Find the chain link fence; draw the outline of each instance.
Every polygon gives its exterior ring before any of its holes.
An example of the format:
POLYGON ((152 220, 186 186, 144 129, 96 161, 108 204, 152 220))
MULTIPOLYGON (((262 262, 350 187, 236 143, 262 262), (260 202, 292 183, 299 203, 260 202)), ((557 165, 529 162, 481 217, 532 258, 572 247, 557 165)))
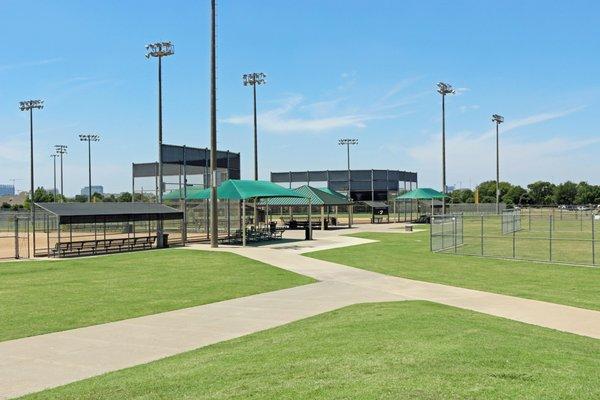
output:
POLYGON ((436 252, 538 261, 569 264, 588 265, 600 265, 598 253, 600 244, 597 236, 600 225, 600 215, 590 211, 547 209, 530 209, 507 211, 500 214, 487 214, 473 215, 457 214, 433 216, 430 233, 431 251, 436 252), (454 225, 453 218, 459 221, 454 225))

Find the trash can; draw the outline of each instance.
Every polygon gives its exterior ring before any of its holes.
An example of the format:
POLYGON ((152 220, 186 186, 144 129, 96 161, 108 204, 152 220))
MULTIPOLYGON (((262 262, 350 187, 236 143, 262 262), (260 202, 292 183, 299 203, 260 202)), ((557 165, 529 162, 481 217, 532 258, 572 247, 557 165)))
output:
POLYGON ((163 233, 162 236, 162 247, 164 248, 168 248, 169 246, 168 240, 169 234, 167 233, 163 233))
POLYGON ((311 231, 309 226, 308 224, 305 228, 305 240, 312 240, 311 233, 311 231))

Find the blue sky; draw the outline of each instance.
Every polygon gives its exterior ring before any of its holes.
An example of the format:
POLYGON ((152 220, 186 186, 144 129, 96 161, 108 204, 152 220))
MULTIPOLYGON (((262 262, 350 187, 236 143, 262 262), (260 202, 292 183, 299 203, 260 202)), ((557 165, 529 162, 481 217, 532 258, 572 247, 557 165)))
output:
MULTIPOLYGON (((267 85, 259 88, 260 175, 267 180, 270 171, 345 168, 345 152, 336 144, 340 137, 357 137, 360 144, 352 149, 353 167, 417 170, 421 186, 440 187, 440 100, 434 85, 441 80, 455 85, 459 93, 447 99, 448 184, 467 186, 495 177, 492 113, 500 113, 507 119, 502 128, 501 178, 522 184, 537 180, 585 180, 600 184, 600 133, 597 127, 600 57, 600 26, 594 18, 600 13, 600 3, 593 1, 547 2, 529 1, 364 1, 343 0, 263 1, 222 0, 218 7, 218 116, 219 148, 242 152, 243 178, 252 176, 251 91, 240 82, 242 73, 260 71, 267 74, 267 85)), ((72 195, 87 183, 87 155, 85 145, 76 140, 78 133, 99 133, 103 140, 93 147, 94 182, 111 192, 126 191, 130 186, 131 163, 156 159, 156 62, 144 58, 145 43, 171 39, 177 54, 164 60, 164 142, 204 147, 209 144, 208 96, 209 0, 138 1, 46 0, 0 0, 4 49, 0 64, 0 183, 16 177, 18 189, 28 187, 28 115, 18 110, 18 100, 44 98, 46 107, 35 115, 36 183, 50 188, 52 180, 51 148, 56 143, 68 144, 70 152, 65 160, 65 191, 72 195)))

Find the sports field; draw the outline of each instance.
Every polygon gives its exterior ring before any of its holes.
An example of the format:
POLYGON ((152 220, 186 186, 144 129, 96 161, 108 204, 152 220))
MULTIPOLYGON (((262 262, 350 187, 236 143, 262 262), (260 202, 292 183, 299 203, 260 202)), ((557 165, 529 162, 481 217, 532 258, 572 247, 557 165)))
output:
MULTIPOLYGON (((439 243, 445 252, 462 254, 552 262, 574 264, 591 265, 600 264, 600 220, 591 215, 583 216, 577 213, 565 213, 556 214, 553 218, 549 215, 538 215, 530 216, 524 212, 519 218, 519 225, 515 232, 502 230, 502 218, 496 215, 474 216, 465 216, 461 217, 463 227, 458 227, 457 235, 463 239, 462 243, 458 239, 458 245, 454 247, 454 241, 452 227, 446 223, 445 232, 441 238, 445 243, 439 243)), ((440 232, 439 225, 436 232, 440 232)))
POLYGON ((269 330, 143 365, 93 378, 25 397, 31 399, 158 399, 162 398, 211 399, 515 399, 588 399, 600 397, 600 388, 597 378, 600 341, 426 302, 397 302, 353 306, 269 330))
POLYGON ((9 262, 0 263, 0 341, 64 330, 178 309, 311 283, 312 279, 229 253, 218 253, 179 249, 141 252, 64 260, 9 262))
POLYGON ((412 279, 438 283, 570 305, 578 307, 600 310, 600 269, 580 266, 550 264, 513 260, 505 260, 438 253, 430 253, 429 248, 429 237, 428 224, 417 228, 425 231, 408 234, 372 233, 362 233, 355 236, 376 240, 379 242, 350 247, 327 250, 305 254, 307 256, 386 274, 412 279))

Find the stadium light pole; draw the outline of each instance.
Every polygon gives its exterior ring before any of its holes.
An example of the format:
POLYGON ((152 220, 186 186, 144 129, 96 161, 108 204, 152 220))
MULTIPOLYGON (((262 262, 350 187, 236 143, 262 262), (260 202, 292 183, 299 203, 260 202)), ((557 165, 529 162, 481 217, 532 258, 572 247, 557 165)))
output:
MULTIPOLYGON (((174 54, 174 48, 171 42, 167 41, 168 42, 159 42, 146 45, 146 58, 154 57, 158 59, 158 173, 159 177, 158 182, 159 187, 158 192, 157 202, 162 205, 163 199, 163 162, 162 143, 163 139, 162 128, 162 58, 174 54)), ((157 223, 157 247, 162 248, 164 244, 163 241, 163 226, 162 221, 158 220, 157 223)))
MULTIPOLYGON (((445 99, 446 95, 450 94, 454 94, 455 92, 451 85, 441 82, 437 84, 438 88, 437 90, 442 97, 442 193, 445 194, 447 193, 446 177, 446 167, 445 130, 445 99)), ((445 214, 445 196, 442 199, 442 214, 445 214)))
POLYGON ((64 186, 63 161, 63 155, 67 153, 67 150, 68 146, 66 145, 55 145, 56 152, 60 157, 60 186, 61 198, 61 202, 64 201, 64 186))
POLYGON ((257 120, 257 115, 256 86, 266 84, 266 75, 260 72, 258 73, 243 74, 243 82, 244 86, 252 86, 253 90, 253 111, 254 133, 254 179, 258 181, 258 159, 257 120))
MULTIPOLYGON (((210 146, 211 144, 210 153, 211 188, 210 203, 210 244, 212 248, 218 248, 218 214, 216 173, 217 153, 216 99, 216 0, 211 0, 211 26, 210 49, 210 146)), ((245 229, 245 221, 243 221, 242 229, 245 229)))
POLYGON ((91 167, 91 142, 97 142, 100 140, 100 136, 95 134, 80 134, 79 137, 80 141, 88 143, 88 202, 92 202, 91 167))
POLYGON ((21 111, 29 111, 30 133, 30 212, 32 224, 33 254, 35 258, 36 239, 35 232, 36 232, 35 223, 34 190, 35 192, 34 183, 34 163, 33 140, 33 109, 43 109, 43 100, 27 100, 19 102, 19 107, 21 111))
POLYGON ((357 145, 358 143, 358 139, 353 139, 345 138, 343 139, 339 139, 338 144, 344 146, 344 144, 347 148, 347 169, 348 187, 347 198, 349 202, 351 199, 351 195, 350 193, 351 189, 350 156, 350 145, 357 145))
POLYGON ((57 188, 56 169, 56 158, 60 156, 59 155, 55 153, 56 154, 51 154, 50 156, 53 160, 53 202, 58 202, 56 201, 57 197, 57 188))
POLYGON ((504 122, 504 117, 495 113, 492 117, 492 121, 495 122, 496 128, 496 210, 497 214, 500 214, 500 189, 499 182, 500 184, 499 175, 499 125, 504 122))
POLYGON ((167 41, 168 42, 162 42, 152 43, 145 46, 147 52, 145 56, 147 59, 153 57, 158 59, 158 148, 158 166, 159 184, 158 197, 157 199, 158 203, 162 203, 163 183, 163 169, 162 144, 163 140, 162 123, 162 58, 169 56, 174 54, 174 47, 171 42, 167 41))

